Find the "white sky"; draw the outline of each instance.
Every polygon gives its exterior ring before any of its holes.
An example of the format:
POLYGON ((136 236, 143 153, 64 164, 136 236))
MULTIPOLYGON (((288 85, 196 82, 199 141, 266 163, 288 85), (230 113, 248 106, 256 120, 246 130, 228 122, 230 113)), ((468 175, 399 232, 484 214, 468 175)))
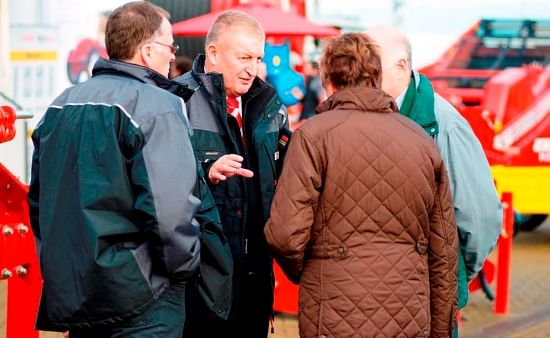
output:
MULTIPOLYGON (((409 37, 413 46, 413 62, 415 67, 424 65, 434 60, 456 40, 458 36, 469 28, 480 18, 501 18, 520 19, 525 18, 550 20, 550 0, 455 0, 451 1, 441 0, 403 0, 404 4, 400 11, 402 21, 400 27, 409 37)), ((317 0, 319 4, 319 16, 338 16, 359 17, 360 26, 365 27, 381 24, 393 24, 392 5, 393 1, 389 0, 359 1, 353 0, 317 0)), ((306 0, 313 3, 315 0, 306 0)))
MULTIPOLYGON (((455 41, 458 36, 470 27, 480 18, 525 18, 550 20, 550 0, 402 0, 403 5, 400 11, 402 21, 400 27, 409 37, 413 45, 415 66, 421 66, 434 60, 448 47, 455 41)), ((319 4, 319 16, 327 16, 354 17, 359 19, 358 24, 363 27, 379 24, 392 24, 394 19, 392 12, 392 0, 307 0, 310 16, 316 16, 311 9, 312 4, 316 2, 319 4)), ((93 6, 100 9, 109 9, 128 1, 125 0, 93 0, 93 6)))

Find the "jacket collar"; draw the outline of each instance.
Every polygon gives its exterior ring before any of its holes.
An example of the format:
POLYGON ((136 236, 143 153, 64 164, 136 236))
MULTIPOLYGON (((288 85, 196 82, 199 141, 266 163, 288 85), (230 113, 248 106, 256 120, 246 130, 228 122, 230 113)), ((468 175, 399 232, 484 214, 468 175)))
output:
POLYGON ((406 92, 402 103, 400 107, 400 113, 403 115, 408 117, 418 123, 430 136, 434 136, 438 133, 439 129, 435 113, 434 102, 434 90, 429 80, 423 75, 412 73, 412 74, 410 83, 406 92))
POLYGON ((117 60, 107 60, 100 57, 94 66, 92 73, 92 77, 107 74, 111 74, 127 76, 148 84, 162 88, 186 100, 193 94, 193 91, 187 88, 186 86, 171 80, 151 69, 146 67, 117 60))
POLYGON ((380 89, 365 87, 352 87, 339 90, 318 106, 317 113, 321 113, 326 111, 338 109, 345 110, 353 110, 383 113, 398 112, 397 106, 393 98, 380 89))

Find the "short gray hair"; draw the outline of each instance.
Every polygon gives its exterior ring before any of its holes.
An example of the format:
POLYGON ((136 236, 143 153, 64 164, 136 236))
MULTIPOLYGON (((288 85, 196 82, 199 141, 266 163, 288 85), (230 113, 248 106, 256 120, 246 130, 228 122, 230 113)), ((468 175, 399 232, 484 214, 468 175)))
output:
POLYGON ((412 47, 409 39, 405 36, 403 36, 403 44, 406 54, 406 59, 408 63, 410 69, 412 70, 412 47))
POLYGON ((205 46, 205 51, 208 46, 211 43, 217 42, 222 34, 233 27, 242 27, 258 34, 265 38, 265 33, 260 23, 253 17, 244 11, 234 10, 228 10, 219 15, 211 26, 206 37, 205 46))

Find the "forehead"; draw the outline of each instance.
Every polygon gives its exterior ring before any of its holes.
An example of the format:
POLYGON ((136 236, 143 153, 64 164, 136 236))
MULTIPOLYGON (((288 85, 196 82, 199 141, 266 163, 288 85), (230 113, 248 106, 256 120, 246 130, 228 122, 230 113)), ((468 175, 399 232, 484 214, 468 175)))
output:
POLYGON ((230 53, 239 53, 257 56, 263 56, 264 52, 265 39, 264 36, 249 28, 243 27, 235 27, 223 33, 220 38, 223 49, 230 53))
POLYGON ((161 37, 172 37, 172 28, 170 23, 164 16, 160 26, 155 33, 157 35, 161 37))

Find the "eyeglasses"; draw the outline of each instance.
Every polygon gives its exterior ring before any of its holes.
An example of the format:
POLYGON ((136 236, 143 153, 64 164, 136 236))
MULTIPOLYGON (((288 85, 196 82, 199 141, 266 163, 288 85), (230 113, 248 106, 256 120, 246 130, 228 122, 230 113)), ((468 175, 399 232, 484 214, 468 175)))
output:
POLYGON ((176 54, 177 51, 179 50, 180 46, 174 43, 170 45, 171 44, 167 44, 157 41, 153 41, 153 42, 166 47, 170 48, 171 53, 176 54))

